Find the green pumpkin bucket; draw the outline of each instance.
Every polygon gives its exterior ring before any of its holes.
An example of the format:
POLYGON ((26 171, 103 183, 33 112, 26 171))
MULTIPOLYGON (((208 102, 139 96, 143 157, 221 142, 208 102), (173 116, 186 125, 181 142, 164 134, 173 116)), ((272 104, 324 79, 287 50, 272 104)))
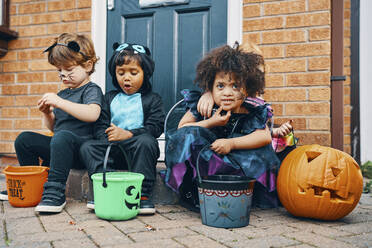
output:
POLYGON ((127 172, 106 172, 107 162, 111 147, 111 143, 106 152, 103 169, 103 173, 96 173, 91 176, 93 183, 93 188, 95 209, 95 213, 97 217, 108 220, 127 220, 133 218, 138 215, 141 193, 141 188, 144 175, 139 173, 127 172))

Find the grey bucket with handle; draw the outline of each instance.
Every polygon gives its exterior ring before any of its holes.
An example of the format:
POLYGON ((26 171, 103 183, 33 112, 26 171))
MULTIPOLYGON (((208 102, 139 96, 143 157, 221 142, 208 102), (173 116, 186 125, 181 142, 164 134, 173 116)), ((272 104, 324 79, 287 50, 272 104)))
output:
MULTIPOLYGON (((203 148, 198 155, 196 166, 197 167, 198 185, 198 191, 200 208, 200 212, 202 220, 202 224, 209 226, 223 228, 234 228, 247 226, 249 224, 250 214, 254 184, 256 180, 246 176, 228 175, 219 175, 205 176, 201 177, 199 169, 199 161, 201 153, 205 148, 209 147, 209 145, 203 148)), ((238 165, 245 175, 244 171, 238 163, 233 163, 238 165)), ((233 162, 231 157, 228 158, 233 162)))

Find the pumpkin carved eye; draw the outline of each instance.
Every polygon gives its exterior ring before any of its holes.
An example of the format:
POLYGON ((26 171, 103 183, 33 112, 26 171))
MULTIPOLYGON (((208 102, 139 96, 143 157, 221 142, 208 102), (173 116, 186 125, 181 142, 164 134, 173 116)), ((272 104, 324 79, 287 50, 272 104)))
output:
POLYGON ((124 201, 128 209, 134 209, 132 208, 138 209, 139 207, 139 203, 138 199, 140 198, 140 193, 135 187, 131 185, 132 186, 127 187, 127 189, 125 191, 126 195, 131 196, 136 195, 134 199, 137 200, 132 203, 128 201, 127 202, 127 198, 132 199, 131 197, 126 197, 124 201))
POLYGON ((283 162, 280 168, 277 181, 277 188, 279 197, 283 205, 288 211, 297 216, 316 218, 327 220, 333 220, 343 217, 352 211, 358 202, 361 196, 363 185, 362 175, 358 165, 351 156, 341 151, 332 148, 316 145, 307 145, 296 148, 288 155, 283 162))

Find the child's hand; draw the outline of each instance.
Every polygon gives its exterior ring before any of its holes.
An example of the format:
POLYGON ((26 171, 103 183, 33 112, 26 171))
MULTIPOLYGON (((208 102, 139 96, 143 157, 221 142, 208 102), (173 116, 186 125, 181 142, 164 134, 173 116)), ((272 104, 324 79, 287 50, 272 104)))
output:
POLYGON ((273 137, 283 137, 289 134, 293 129, 292 125, 292 120, 289 120, 281 125, 281 126, 277 128, 273 128, 273 137))
POLYGON ((208 120, 211 122, 212 126, 212 127, 219 126, 225 126, 228 122, 231 115, 231 111, 228 111, 225 115, 221 115, 222 107, 219 107, 212 117, 208 120))
POLYGON ((217 139, 211 144, 210 149, 219 154, 225 155, 229 153, 233 148, 233 143, 231 140, 227 139, 217 139))
POLYGON ((38 108, 40 112, 41 111, 43 113, 47 115, 51 114, 53 110, 53 109, 54 108, 49 105, 41 103, 42 104, 38 104, 38 108))
POLYGON ((130 132, 114 125, 115 124, 111 123, 110 127, 105 130, 105 134, 106 133, 108 137, 108 141, 119 141, 126 140, 132 137, 133 137, 133 133, 130 132))
POLYGON ((38 105, 47 105, 55 107, 59 108, 58 107, 58 106, 63 99, 56 94, 54 93, 45 93, 42 98, 38 101, 38 105))
POLYGON ((212 93, 209 91, 207 91, 201 96, 198 102, 197 107, 198 112, 204 117, 208 117, 208 119, 211 115, 214 103, 213 96, 212 98, 212 93))

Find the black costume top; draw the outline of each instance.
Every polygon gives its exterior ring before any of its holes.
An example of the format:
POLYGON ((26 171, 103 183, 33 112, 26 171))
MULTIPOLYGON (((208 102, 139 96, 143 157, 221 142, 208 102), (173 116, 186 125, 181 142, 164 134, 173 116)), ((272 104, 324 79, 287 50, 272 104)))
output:
MULTIPOLYGON (((165 115, 163 104, 161 97, 157 93, 151 92, 141 93, 142 106, 144 118, 144 127, 135 129, 129 130, 135 136, 145 133, 148 133, 156 138, 158 138, 163 132, 163 130, 165 115)), ((114 90, 109 92, 105 94, 101 115, 95 126, 95 138, 100 139, 107 139, 107 134, 106 136, 105 131, 110 125, 111 120, 110 105, 112 101, 119 92, 118 90, 114 90)))

